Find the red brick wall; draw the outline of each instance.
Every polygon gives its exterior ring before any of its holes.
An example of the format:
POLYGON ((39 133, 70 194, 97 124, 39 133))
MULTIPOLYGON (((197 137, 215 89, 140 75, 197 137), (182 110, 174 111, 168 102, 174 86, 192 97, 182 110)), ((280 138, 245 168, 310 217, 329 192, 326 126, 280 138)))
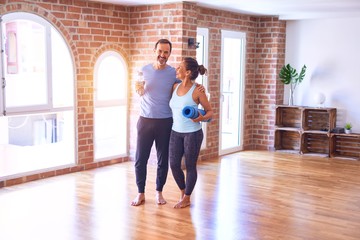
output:
MULTIPOLYGON (((246 60, 245 87, 245 104, 244 113, 245 117, 244 140, 244 149, 252 149, 252 143, 251 139, 252 131, 252 118, 253 120, 252 108, 253 100, 252 87, 254 79, 255 59, 254 60, 255 43, 257 18, 252 17, 219 10, 204 8, 200 8, 199 10, 198 23, 198 27, 209 28, 209 64, 208 68, 209 72, 208 76, 209 84, 209 89, 211 96, 211 100, 214 104, 215 119, 219 119, 220 107, 220 89, 221 67, 221 29, 228 30, 245 32, 247 37, 246 60)), ((212 157, 217 156, 219 149, 218 150, 219 134, 219 121, 214 121, 209 126, 208 130, 209 138, 209 144, 211 144, 211 150, 206 152, 211 153, 212 157)))
MULTIPOLYGON (((221 43, 221 29, 246 32, 246 62, 245 85, 245 110, 244 149, 255 149, 270 150, 273 148, 274 122, 274 106, 282 102, 283 94, 283 86, 277 78, 278 71, 284 63, 285 51, 285 22, 280 21, 276 18, 264 17, 255 17, 207 8, 199 8, 197 22, 199 27, 208 28, 210 37, 209 42, 209 77, 211 100, 216 103, 214 109, 218 120, 218 116, 220 103, 219 96, 220 89, 221 43)), ((218 135, 219 127, 217 121, 209 125, 209 137, 208 141, 212 148, 206 151, 211 152, 211 156, 215 156, 218 151, 216 143, 220 140, 218 135)))
POLYGON ((223 11, 199 7, 190 2, 146 6, 126 7, 80 0, 48 0, 30 1, 0 0, 0 15, 17 11, 22 11, 36 14, 43 17, 53 24, 62 33, 70 48, 75 62, 76 100, 76 109, 78 144, 78 165, 65 169, 0 181, 0 187, 33 180, 106 165, 129 160, 128 156, 104 162, 93 162, 93 70, 97 57, 103 52, 110 49, 119 52, 128 62, 130 76, 129 83, 129 107, 130 159, 133 159, 136 137, 136 123, 138 116, 138 99, 133 90, 132 81, 136 68, 155 60, 153 50, 155 42, 160 38, 167 38, 173 42, 173 51, 169 63, 175 67, 185 55, 195 57, 197 50, 188 48, 187 41, 189 37, 196 37, 196 27, 202 27, 209 28, 209 74, 208 78, 212 106, 215 112, 214 120, 208 126, 207 150, 201 152, 200 160, 216 157, 218 152, 220 69, 221 29, 243 31, 247 33, 247 50, 245 104, 245 149, 271 149, 273 144, 274 105, 282 103, 283 92, 283 85, 277 81, 277 74, 284 62, 285 42, 285 23, 273 18, 259 18, 223 11))
POLYGON ((256 52, 255 54, 256 64, 255 68, 256 70, 254 82, 254 100, 253 111, 254 115, 253 120, 253 136, 252 134, 253 149, 268 150, 273 150, 275 117, 274 106, 282 103, 284 86, 278 79, 278 74, 285 61, 285 38, 286 22, 280 21, 274 18, 268 17, 263 17, 258 20, 256 41, 256 52))
MULTIPOLYGON (((157 5, 143 6, 139 6, 130 8, 130 29, 131 33, 130 42, 132 61, 133 66, 132 71, 134 77, 137 68, 145 64, 155 62, 157 56, 153 53, 154 46, 158 39, 163 38, 169 39, 173 45, 172 53, 168 62, 172 66, 176 67, 184 56, 196 57, 196 50, 192 49, 188 49, 187 42, 189 37, 196 38, 196 8, 194 4, 188 3, 176 3, 172 4, 157 5)), ((133 161, 136 145, 136 124, 138 119, 139 105, 139 98, 137 94, 134 94, 134 89, 132 85, 131 90, 130 117, 130 156, 133 161)), ((150 162, 155 164, 156 158, 156 153, 153 146, 150 162)))

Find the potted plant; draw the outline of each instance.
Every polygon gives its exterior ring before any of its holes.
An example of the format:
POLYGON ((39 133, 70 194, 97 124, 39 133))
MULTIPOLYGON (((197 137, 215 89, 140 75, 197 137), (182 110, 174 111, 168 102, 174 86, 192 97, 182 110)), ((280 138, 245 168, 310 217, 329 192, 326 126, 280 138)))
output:
POLYGON ((346 123, 344 127, 345 129, 345 133, 349 134, 350 132, 351 134, 352 124, 348 122, 349 123, 346 123))
POLYGON ((290 84, 290 88, 289 105, 293 105, 293 95, 296 88, 298 84, 302 82, 305 76, 306 70, 306 65, 303 66, 299 74, 295 68, 294 68, 289 64, 285 65, 281 68, 279 75, 281 82, 285 84, 290 84))

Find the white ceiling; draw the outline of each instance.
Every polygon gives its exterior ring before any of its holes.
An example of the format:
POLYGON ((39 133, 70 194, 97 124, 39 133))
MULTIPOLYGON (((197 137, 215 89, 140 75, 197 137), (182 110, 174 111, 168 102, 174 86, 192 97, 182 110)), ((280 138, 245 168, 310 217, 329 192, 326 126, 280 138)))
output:
MULTIPOLYGON (((255 15, 279 16, 280 19, 287 20, 312 19, 317 18, 357 17, 360 17, 360 0, 187 0, 187 2, 195 2, 200 6, 231 11, 234 12, 255 15)), ((121 5, 131 6, 169 3, 174 2, 181 2, 181 0, 91 0, 91 1, 111 3, 121 5)))

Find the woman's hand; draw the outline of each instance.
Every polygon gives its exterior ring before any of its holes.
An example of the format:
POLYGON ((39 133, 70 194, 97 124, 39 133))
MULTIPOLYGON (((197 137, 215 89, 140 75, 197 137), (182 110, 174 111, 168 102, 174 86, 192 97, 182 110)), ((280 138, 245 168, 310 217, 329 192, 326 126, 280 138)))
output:
POLYGON ((198 111, 198 117, 196 118, 191 119, 193 122, 197 122, 206 121, 204 117, 204 114, 203 116, 199 110, 198 111))

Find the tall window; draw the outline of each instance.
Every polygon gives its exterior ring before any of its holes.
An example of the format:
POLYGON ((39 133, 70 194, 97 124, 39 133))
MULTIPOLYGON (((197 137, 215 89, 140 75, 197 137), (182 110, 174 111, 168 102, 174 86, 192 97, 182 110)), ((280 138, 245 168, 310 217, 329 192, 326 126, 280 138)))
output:
MULTIPOLYGON (((197 43, 199 43, 199 47, 196 50, 196 58, 198 62, 198 63, 204 65, 209 71, 208 60, 208 40, 209 36, 207 28, 197 28, 197 43)), ((208 91, 208 85, 207 76, 205 75, 199 75, 195 82, 197 82, 205 87, 207 95, 210 101, 210 95, 208 91)), ((207 124, 206 122, 202 122, 202 126, 204 135, 204 140, 201 147, 202 149, 206 148, 207 130, 207 124)))
POLYGON ((105 160, 120 156, 125 156, 127 153, 127 141, 128 137, 127 128, 127 81, 128 77, 127 66, 122 56, 116 52, 112 51, 107 51, 100 56, 97 61, 95 67, 95 87, 94 102, 95 106, 94 117, 94 138, 95 160, 105 160))
POLYGON ((5 167, 0 169, 0 177, 61 166, 75 163, 74 99, 74 79, 73 62, 67 45, 57 30, 46 20, 34 14, 17 12, 1 16, 1 64, 0 75, 3 80, 1 83, 0 100, 0 161, 5 167))

